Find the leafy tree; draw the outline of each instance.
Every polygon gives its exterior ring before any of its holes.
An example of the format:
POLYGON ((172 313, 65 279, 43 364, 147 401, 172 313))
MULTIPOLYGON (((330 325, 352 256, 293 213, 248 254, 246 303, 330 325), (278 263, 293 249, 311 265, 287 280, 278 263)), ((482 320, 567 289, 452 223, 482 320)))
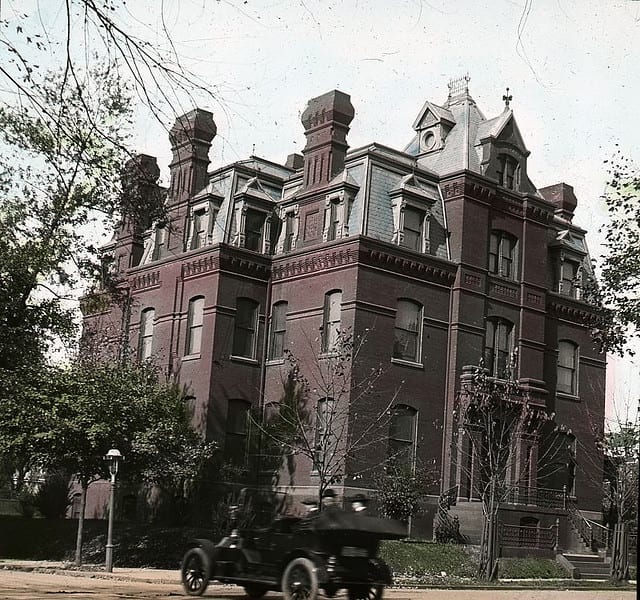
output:
POLYGON ((381 514, 386 517, 406 522, 420 513, 422 500, 428 495, 428 491, 437 480, 437 474, 434 468, 420 465, 414 466, 398 464, 391 461, 385 467, 383 472, 376 475, 375 480, 376 495, 378 499, 381 514))
POLYGON ((629 531, 635 527, 637 536, 638 501, 640 446, 640 422, 627 421, 616 423, 598 439, 598 445, 605 455, 604 488, 604 507, 605 521, 612 532, 611 557, 611 574, 613 579, 621 580, 629 577, 629 531))
MULTIPOLYGON (((553 418, 544 408, 533 406, 521 392, 517 381, 509 377, 505 380, 491 378, 482 364, 477 367, 466 367, 463 372, 459 396, 457 416, 459 420, 460 432, 467 440, 466 457, 464 451, 457 458, 461 465, 468 464, 469 455, 474 457, 480 473, 473 477, 468 474, 475 492, 481 500, 484 519, 481 540, 479 568, 480 577, 487 580, 495 578, 499 551, 497 538, 498 532, 500 503, 506 499, 510 489, 509 473, 516 461, 516 441, 520 433, 533 437, 537 436, 545 424, 553 418)), ((508 372, 513 373, 515 365, 511 364, 508 372)), ((461 451, 465 445, 460 444, 461 451)))
POLYGON ((31 454, 29 464, 32 468, 36 465, 46 471, 63 470, 76 476, 82 491, 75 563, 80 563, 87 488, 95 481, 108 476, 108 469, 103 457, 110 448, 117 447, 127 458, 121 475, 135 481, 158 485, 181 502, 186 502, 194 482, 213 453, 215 444, 204 441, 191 429, 183 392, 174 384, 161 381, 156 370, 151 365, 78 363, 65 367, 49 367, 46 380, 40 380, 37 389, 15 391, 15 402, 0 404, 0 454, 13 451, 17 447, 26 455, 31 454), (28 423, 24 416, 30 411, 37 418, 28 423))
POLYGON ((618 150, 609 163, 609 183, 607 192, 604 196, 609 215, 609 222, 604 226, 606 254, 602 258, 599 294, 603 304, 609 309, 607 321, 595 331, 607 350, 622 354, 630 337, 637 337, 640 332, 640 169, 618 150))
POLYGON ((278 463, 285 461, 292 486, 298 459, 303 458, 312 467, 318 481, 318 506, 322 506, 323 493, 331 486, 344 480, 348 462, 350 466, 350 476, 360 476, 374 467, 367 458, 372 450, 387 440, 390 412, 400 390, 393 391, 387 395, 379 388, 383 371, 380 365, 364 372, 358 368, 358 357, 366 343, 366 336, 357 339, 348 331, 340 331, 331 352, 322 356, 315 355, 312 361, 301 362, 292 352, 285 352, 290 369, 283 385, 283 394, 279 402, 272 405, 272 414, 262 423, 254 418, 251 423, 262 432, 268 448, 277 453, 278 463))
POLYGON ((70 292, 78 282, 78 276, 96 272, 89 259, 92 249, 86 238, 87 227, 93 222, 109 218, 120 209, 120 168, 126 159, 127 127, 130 120, 130 102, 128 93, 111 67, 104 66, 87 75, 83 83, 87 99, 62 86, 63 73, 50 74, 41 84, 33 84, 54 114, 40 115, 23 106, 0 106, 0 129, 4 144, 0 146, 0 190, 3 200, 0 210, 0 369, 12 369, 36 361, 41 362, 51 341, 55 339, 71 340, 75 331, 70 292))

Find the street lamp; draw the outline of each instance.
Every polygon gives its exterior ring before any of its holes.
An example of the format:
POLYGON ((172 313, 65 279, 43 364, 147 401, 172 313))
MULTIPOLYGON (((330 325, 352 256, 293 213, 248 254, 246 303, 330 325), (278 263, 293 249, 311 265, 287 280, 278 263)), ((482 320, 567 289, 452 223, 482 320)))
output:
POLYGON ((110 449, 104 458, 108 463, 110 475, 110 498, 109 509, 108 534, 106 548, 106 572, 112 572, 113 566, 113 545, 112 540, 114 512, 116 476, 118 472, 119 463, 125 458, 118 449, 110 449))

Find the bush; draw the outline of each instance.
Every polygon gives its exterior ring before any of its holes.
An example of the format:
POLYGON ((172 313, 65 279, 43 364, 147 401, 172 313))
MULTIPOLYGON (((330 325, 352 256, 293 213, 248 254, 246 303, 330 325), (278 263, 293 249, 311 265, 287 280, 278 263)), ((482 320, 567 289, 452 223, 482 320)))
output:
POLYGON ((62 472, 53 472, 48 474, 40 485, 34 497, 34 503, 43 517, 48 518, 63 518, 66 514, 67 509, 70 503, 69 492, 69 483, 70 479, 68 475, 62 472))
POLYGON ((553 559, 523 558, 501 558, 499 564, 498 577, 504 579, 553 579, 558 578, 563 579, 567 579, 567 573, 553 559))
POLYGON ((443 572, 448 577, 474 577, 477 570, 477 563, 464 546, 453 544, 442 544, 431 542, 417 542, 387 541, 382 543, 380 553, 381 557, 386 561, 394 573, 413 576, 433 576, 442 577, 443 572))

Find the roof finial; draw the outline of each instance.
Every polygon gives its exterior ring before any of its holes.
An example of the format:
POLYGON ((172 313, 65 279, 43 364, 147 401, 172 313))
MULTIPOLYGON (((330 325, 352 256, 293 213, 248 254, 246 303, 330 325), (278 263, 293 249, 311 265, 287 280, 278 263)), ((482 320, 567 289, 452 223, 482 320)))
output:
POLYGON ((506 93, 502 98, 505 103, 505 108, 508 110, 510 101, 513 99, 512 95, 509 95, 509 87, 506 88, 506 93))
POLYGON ((448 84, 449 92, 449 98, 461 94, 468 94, 469 90, 469 85, 470 77, 468 73, 463 76, 456 79, 451 79, 448 84))

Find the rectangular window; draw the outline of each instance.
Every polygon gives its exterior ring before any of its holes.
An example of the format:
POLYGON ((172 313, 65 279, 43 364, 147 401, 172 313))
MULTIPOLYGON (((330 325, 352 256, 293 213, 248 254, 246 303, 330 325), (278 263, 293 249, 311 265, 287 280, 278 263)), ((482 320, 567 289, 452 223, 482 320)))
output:
POLYGON ((512 280, 516 278, 517 239, 510 235, 503 232, 495 231, 490 234, 489 257, 489 272, 512 280))
POLYGON ((577 292, 579 288, 578 282, 579 264, 573 261, 567 260, 562 262, 561 269, 560 293, 574 298, 577 297, 577 292))
POLYGON ((315 431, 314 441, 315 447, 313 471, 322 471, 325 464, 325 460, 329 453, 332 445, 331 434, 331 429, 334 407, 334 402, 332 398, 324 398, 318 400, 316 408, 315 431))
POLYGON ((338 236, 340 228, 340 224, 339 211, 340 205, 337 201, 332 201, 329 206, 328 217, 329 221, 328 226, 327 240, 329 241, 338 239, 338 236))
POLYGON ((424 227, 424 219, 425 215, 423 211, 408 206, 403 209, 404 217, 404 224, 403 231, 402 246, 421 252, 423 251, 424 227))
POLYGON ((322 335, 322 348, 323 352, 329 352, 335 350, 337 346, 341 323, 341 312, 342 294, 339 290, 325 295, 324 311, 322 335))
POLYGON ((191 249, 196 249, 205 246, 207 241, 208 227, 208 216, 207 211, 204 207, 193 212, 192 225, 192 230, 191 249))
POLYGON ((278 359, 284 357, 284 353, 286 333, 286 316, 288 304, 285 302, 278 302, 272 307, 271 328, 271 337, 269 349, 269 359, 278 359))
POLYGON ((577 392, 577 346, 570 342, 566 341, 560 341, 558 348, 557 387, 559 392, 575 395, 577 392))
POLYGON ((232 464, 241 466, 246 464, 249 423, 249 404, 243 400, 229 400, 226 425, 225 446, 224 450, 225 458, 232 464))
POLYGON ((284 240, 283 251, 287 252, 293 250, 293 245, 295 229, 294 226, 296 217, 294 212, 289 212, 285 214, 285 233, 284 240))
POLYGON ((140 329, 139 354, 139 359, 144 360, 150 358, 152 354, 153 336, 155 313, 153 308, 143 310, 141 314, 140 329))
POLYGON ((186 354, 190 355, 199 353, 201 349, 201 345, 203 324, 203 318, 204 298, 201 297, 192 299, 189 303, 188 322, 187 339, 186 354))
POLYGON ((489 319, 487 323, 485 345, 485 367, 489 370, 489 374, 494 377, 501 378, 507 378, 509 375, 511 353, 513 344, 512 335, 513 327, 512 323, 502 319, 489 319))
POLYGON ((232 353, 233 356, 251 358, 255 358, 256 335, 257 325, 258 305, 255 301, 244 298, 239 298, 237 302, 232 353))
POLYGON ((154 249, 153 250, 152 260, 158 260, 164 257, 166 248, 166 236, 167 232, 165 227, 157 227, 155 231, 154 249))
POLYGON ((388 449, 388 454, 393 463, 397 465, 402 465, 413 469, 415 450, 416 428, 416 411, 410 407, 404 406, 399 406, 393 409, 390 425, 388 449))
POLYGON ((420 362, 420 333, 422 322, 422 306, 410 300, 399 300, 398 302, 395 326, 395 335, 393 351, 393 357, 399 359, 415 362, 420 362))
POLYGON ((248 209, 245 216, 245 248, 258 252, 263 252, 263 236, 265 220, 265 214, 259 211, 248 209))

